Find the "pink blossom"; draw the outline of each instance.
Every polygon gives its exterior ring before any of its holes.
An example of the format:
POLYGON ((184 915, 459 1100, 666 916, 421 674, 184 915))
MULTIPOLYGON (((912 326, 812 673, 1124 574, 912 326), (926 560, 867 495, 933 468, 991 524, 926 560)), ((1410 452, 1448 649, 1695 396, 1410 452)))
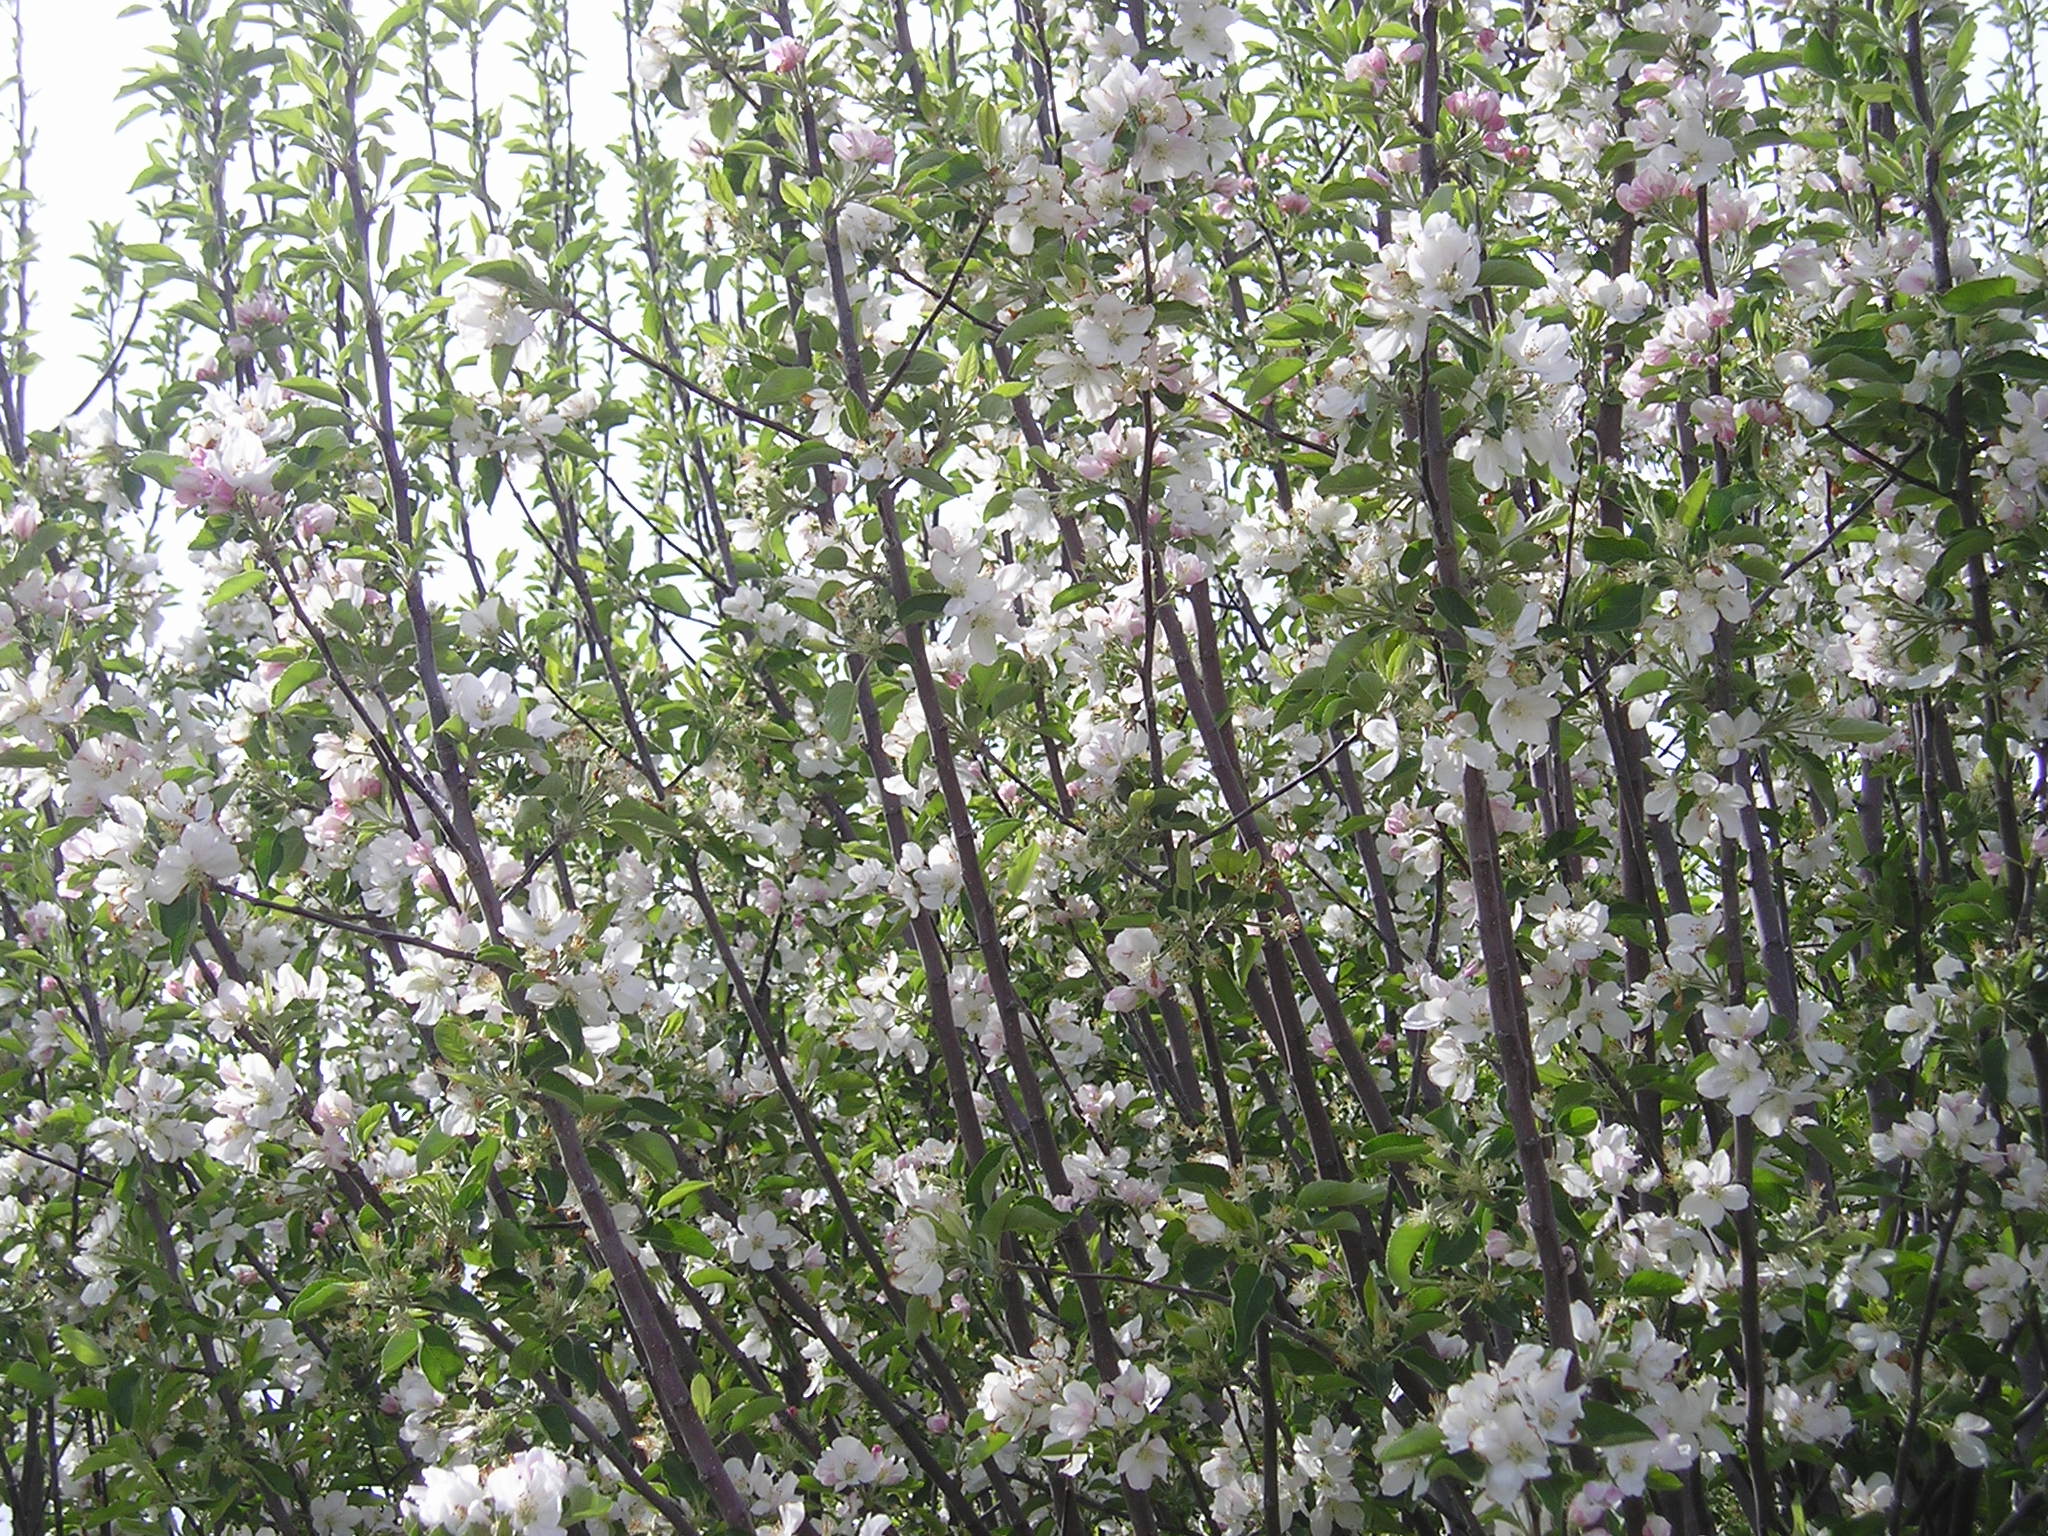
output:
POLYGON ((1351 56, 1345 64, 1345 78, 1351 82, 1369 81, 1376 87, 1384 84, 1389 68, 1388 54, 1383 47, 1376 45, 1367 51, 1351 56))
POLYGON ((1617 202, 1631 215, 1640 216, 1658 203, 1691 196, 1694 190, 1690 182, 1675 172, 1662 169, 1639 169, 1631 180, 1618 187, 1615 193, 1617 202))
POLYGON ((1501 110, 1501 100, 1498 93, 1488 90, 1471 91, 1458 89, 1446 97, 1443 104, 1445 112, 1453 118, 1469 121, 1486 132, 1498 132, 1507 126, 1501 110))
POLYGON ((866 127, 853 126, 833 132, 829 141, 831 148, 842 160, 852 164, 882 166, 892 163, 897 149, 888 136, 866 127))
POLYGON ((174 495, 181 506, 191 508, 204 504, 218 510, 224 510, 233 504, 236 488, 213 466, 208 451, 200 450, 195 452, 190 463, 179 470, 173 482, 174 495))
POLYGON ((283 323, 287 316, 285 308, 275 296, 266 290, 238 303, 233 310, 234 325, 239 329, 249 330, 283 323))
POLYGON ((783 36, 769 43, 764 52, 764 65, 773 72, 784 75, 793 75, 801 70, 807 58, 807 47, 801 40, 788 36, 783 36))
POLYGON ((1735 442, 1739 424, 1735 403, 1724 396, 1710 396, 1690 402, 1690 413, 1697 427, 1713 441, 1723 446, 1730 446, 1735 442))

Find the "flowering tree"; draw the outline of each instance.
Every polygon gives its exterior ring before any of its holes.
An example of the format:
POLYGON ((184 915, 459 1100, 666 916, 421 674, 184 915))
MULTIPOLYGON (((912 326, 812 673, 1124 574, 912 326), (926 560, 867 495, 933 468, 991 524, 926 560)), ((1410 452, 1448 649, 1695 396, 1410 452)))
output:
POLYGON ((2038 897, 2048 858, 2048 393, 2033 6, 1626 3, 1167 3, 594 7, 543 0, 416 0, 361 17, 343 0, 163 0, 166 44, 130 90, 156 137, 137 195, 158 239, 101 239, 82 304, 106 338, 94 417, 32 425, 29 201, 14 195, 4 237, 0 796, 0 1263, 0 1473, 15 1532, 1031 1532, 2026 1532, 2047 1522, 2048 982, 2038 897))

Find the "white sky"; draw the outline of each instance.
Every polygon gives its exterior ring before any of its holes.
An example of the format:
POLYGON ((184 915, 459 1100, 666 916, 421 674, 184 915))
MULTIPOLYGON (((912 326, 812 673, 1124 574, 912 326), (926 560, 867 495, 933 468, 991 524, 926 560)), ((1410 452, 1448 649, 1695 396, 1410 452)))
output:
MULTIPOLYGON (((120 220, 129 241, 154 240, 157 232, 135 212, 131 186, 148 161, 147 145, 154 128, 148 116, 117 129, 137 99, 118 99, 135 70, 151 62, 150 48, 170 35, 159 8, 131 0, 21 0, 32 126, 38 140, 30 171, 39 253, 34 271, 36 351, 43 360, 30 382, 30 421, 37 427, 55 426, 97 378, 90 359, 98 341, 91 328, 69 316, 83 270, 72 257, 91 249, 91 224, 120 220)), ((624 133, 625 117, 619 98, 626 67, 617 0, 563 0, 585 71, 576 88, 578 137, 592 151, 624 133)), ((506 105, 508 121, 518 113, 511 100, 525 85, 507 50, 487 54, 482 79, 484 95, 506 105)), ((367 27, 388 11, 388 0, 358 0, 367 27)), ((519 18, 508 14, 492 35, 501 42, 513 34, 519 18)), ((418 146, 399 141, 397 158, 424 151, 424 137, 418 146)), ((516 174, 501 156, 499 175, 516 174)))
MULTIPOLYGON (((118 96, 138 69, 153 62, 150 49, 171 35, 158 5, 126 0, 19 0, 24 28, 25 72, 30 83, 29 117, 37 143, 29 168, 38 256, 32 270, 34 349, 41 361, 28 382, 30 427, 55 428, 97 382, 98 332, 70 314, 87 271, 72 258, 92 249, 92 224, 118 222, 127 241, 158 239, 153 222, 137 211, 132 185, 148 162, 148 144, 156 129, 149 114, 119 128, 139 99, 118 96)), ((627 66, 617 0, 562 0, 584 71, 574 88, 578 137, 588 152, 597 153, 625 133, 624 85, 627 66)), ((509 134, 520 114, 513 99, 528 87, 511 54, 508 41, 524 28, 516 15, 507 14, 492 34, 480 78, 485 99, 504 106, 509 134)), ((188 604, 197 598, 197 575, 179 539, 182 515, 165 531, 164 570, 188 604)), ((407 141, 408 113, 392 114, 400 130, 394 160, 426 152, 424 132, 407 141)), ((481 553, 488 565, 501 539, 486 518, 477 526, 481 553)), ((494 165, 493 189, 502 196, 518 169, 501 155, 494 165)), ((357 0, 367 28, 387 13, 391 0, 357 0)))
MULTIPOLYGON (((33 273, 35 348, 42 361, 29 383, 30 423, 37 427, 55 427, 93 384, 97 337, 89 327, 69 316, 83 269, 71 258, 90 249, 93 222, 120 221, 129 240, 153 240, 155 230, 134 212, 133 181, 145 164, 153 125, 147 118, 117 128, 135 102, 117 98, 121 89, 169 32, 157 4, 132 0, 18 0, 23 20, 31 125, 38 141, 30 172, 39 254, 33 273)), ((625 50, 614 0, 562 0, 586 72, 576 85, 577 130, 586 147, 595 151, 624 133, 624 111, 617 94, 624 86, 625 50)), ((506 50, 485 59, 484 92, 516 114, 511 102, 524 83, 506 50)), ((1990 45, 1981 42, 1971 67, 1973 82, 1982 82, 1994 62, 1990 45)), ((367 25, 385 13, 391 0, 357 0, 367 25)), ((509 14, 496 31, 500 39, 510 35, 519 19, 509 14)), ((424 150, 400 139, 397 159, 424 150)), ((500 157, 498 177, 515 174, 500 157)))
POLYGON ((76 291, 74 254, 91 250, 90 225, 126 219, 131 240, 146 236, 132 216, 129 188, 146 163, 147 124, 139 122, 119 134, 115 128, 129 106, 116 99, 130 71, 146 61, 149 46, 167 34, 156 14, 119 19, 134 0, 21 0, 32 126, 38 142, 30 170, 31 188, 40 206, 34 220, 41 251, 34 271, 36 350, 44 360, 29 382, 30 420, 38 427, 55 425, 91 386, 97 372, 88 360, 96 342, 91 329, 69 318, 76 291))

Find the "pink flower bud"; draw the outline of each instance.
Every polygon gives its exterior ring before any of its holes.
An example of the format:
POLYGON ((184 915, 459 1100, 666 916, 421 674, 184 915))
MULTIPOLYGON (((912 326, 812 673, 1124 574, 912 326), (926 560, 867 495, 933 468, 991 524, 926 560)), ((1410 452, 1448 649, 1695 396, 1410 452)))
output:
POLYGON ((1279 194, 1275 199, 1275 205, 1281 213, 1290 216, 1297 216, 1307 213, 1312 205, 1312 200, 1307 194, 1296 191, 1288 191, 1279 194))
POLYGON ((1459 90, 1451 93, 1444 101, 1444 111, 1453 118, 1469 121, 1486 132, 1498 132, 1506 126, 1502 115, 1500 98, 1497 93, 1485 90, 1475 91, 1459 90))
POLYGON ((282 323, 286 317, 286 311, 280 301, 271 293, 264 291, 236 304, 233 313, 234 325, 241 329, 253 329, 282 323))
POLYGON ((784 36, 769 43, 764 53, 764 65, 773 72, 784 75, 792 75, 801 70, 807 58, 806 44, 792 37, 784 36))
POLYGON ((1346 61, 1345 70, 1346 79, 1353 82, 1366 81, 1376 85, 1384 83, 1389 67, 1389 57, 1384 47, 1376 45, 1364 52, 1352 56, 1346 61))
POLYGON ((840 130, 831 135, 829 142, 834 153, 849 163, 882 166, 892 163, 896 152, 894 142, 887 136, 868 128, 856 126, 840 130))

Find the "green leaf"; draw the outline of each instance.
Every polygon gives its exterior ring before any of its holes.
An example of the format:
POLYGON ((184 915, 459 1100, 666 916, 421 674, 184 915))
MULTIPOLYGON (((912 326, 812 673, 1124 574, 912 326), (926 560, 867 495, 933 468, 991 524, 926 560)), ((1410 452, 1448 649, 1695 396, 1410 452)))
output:
POLYGON ((522 260, 504 258, 496 258, 473 263, 468 269, 469 277, 495 283, 517 294, 525 300, 546 307, 559 307, 559 301, 539 278, 522 260))
POLYGON ((4 1375, 8 1382, 35 1396, 47 1398, 55 1395, 60 1385, 57 1378, 48 1370, 28 1360, 19 1360, 7 1365, 4 1375))
POLYGON ((1321 476, 1318 482, 1318 490, 1326 496, 1339 497, 1369 490, 1381 482, 1387 472, 1381 467, 1369 462, 1356 462, 1321 476))
POLYGON ((1006 1432, 994 1432, 982 1439, 967 1456, 965 1465, 969 1467, 977 1466, 998 1453, 1009 1443, 1012 1437, 1006 1432))
POLYGON ((1275 1282, 1261 1270, 1245 1263, 1234 1270, 1231 1282, 1232 1303, 1231 1307, 1236 1351, 1240 1354, 1249 1353, 1256 1338, 1256 1332, 1269 1314, 1278 1292, 1275 1282))
POLYGON ((1004 1229, 1040 1235, 1048 1235, 1061 1231, 1066 1225, 1066 1218, 1062 1216, 1043 1198, 1034 1196, 1006 1197, 996 1203, 1000 1207, 1007 1203, 1004 1218, 1004 1229))
POLYGON ((1232 1230, 1240 1232, 1248 1232, 1254 1229, 1255 1222, 1252 1212, 1246 1205, 1225 1196, 1216 1188, 1204 1190, 1204 1202, 1210 1212, 1232 1230))
POLYGON ((833 683, 828 689, 820 711, 820 722, 828 735, 835 741, 844 743, 850 739, 857 698, 857 687, 851 679, 843 679, 833 683))
POLYGON ((1482 261, 1478 280, 1483 287, 1510 287, 1532 289, 1544 287, 1548 280, 1532 262, 1518 256, 1496 256, 1482 261))
POLYGON ((950 601, 949 595, 943 592, 925 592, 913 594, 900 605, 898 614, 899 622, 907 628, 916 624, 933 622, 942 617, 950 601))
POLYGON ((1730 73, 1749 78, 1783 69, 1798 67, 1803 61, 1800 53, 1789 50, 1760 50, 1743 54, 1730 67, 1730 73))
POLYGON ((273 708, 280 708, 302 689, 324 675, 324 665, 320 660, 308 657, 294 662, 279 677, 272 689, 271 700, 273 708))
POLYGON ((1008 1148, 1000 1143, 988 1148, 967 1174, 964 1185, 969 1210, 978 1215, 987 1210, 990 1203, 990 1191, 1006 1157, 1008 1148))
POLYGON ((782 1398, 770 1393, 762 1393, 753 1396, 750 1400, 734 1408, 726 1425, 726 1433, 737 1434, 747 1431, 781 1411, 784 1406, 782 1398))
POLYGON ((421 1370, 436 1391, 445 1392, 461 1374, 463 1357, 451 1334, 439 1324, 430 1324, 421 1329, 419 1360, 421 1370))
POLYGON ((256 835, 251 852, 251 865, 259 886, 268 887, 281 877, 296 872, 302 865, 308 848, 303 833, 297 826, 266 826, 256 835))
POLYGON ((581 1058, 587 1053, 581 1013, 573 1003, 555 1003, 545 1011, 544 1018, 550 1031, 570 1053, 573 1058, 581 1058))
POLYGON ((1636 629, 1642 624, 1646 605, 1646 595, 1643 583, 1633 582, 1610 588, 1597 598, 1581 623, 1581 628, 1589 632, 1616 632, 1636 629))
POLYGON ((1579 1427, 1582 1438, 1595 1448, 1657 1439, 1655 1433, 1639 1419, 1625 1410, 1589 1396, 1584 1401, 1579 1427))
POLYGON ((159 931, 164 934, 174 959, 181 958, 189 948, 198 924, 198 893, 188 888, 170 902, 154 905, 153 914, 159 931))
POLYGON ((226 579, 209 599, 207 606, 211 608, 224 605, 263 586, 269 578, 269 572, 260 568, 253 568, 244 570, 226 579))
POLYGON ((790 401, 810 390, 816 383, 815 375, 809 369, 791 366, 773 368, 763 379, 756 393, 756 399, 763 403, 775 404, 790 401))
POLYGON ((171 488, 180 472, 189 467, 190 460, 176 455, 155 451, 146 451, 135 454, 130 462, 133 469, 166 488, 171 488))
POLYGON ((1386 1262, 1388 1276, 1394 1285, 1404 1288, 1414 1283, 1414 1267, 1417 1257, 1434 1230, 1431 1222, 1418 1219, 1402 1223, 1387 1241, 1386 1262))
POLYGON ((1996 308, 2017 305, 2019 298, 2016 280, 2010 276, 1989 276, 1958 283, 1938 297, 1942 308, 1951 314, 1965 316, 1996 308))
POLYGON ((302 1289, 286 1308, 286 1316, 293 1321, 298 1321, 347 1304, 352 1299, 356 1288, 354 1282, 331 1277, 315 1281, 302 1289))
POLYGON ((1273 359, 1245 373, 1237 379, 1234 388, 1246 404, 1253 404, 1263 400, 1272 394, 1282 385, 1302 373, 1308 364, 1305 358, 1294 356, 1273 359))
POLYGON ((840 450, 829 443, 813 439, 798 445, 778 461, 783 467, 795 469, 809 468, 838 461, 842 456, 840 450))
POLYGON ((1583 550, 1587 559, 1595 564, 1610 565, 1629 560, 1648 560, 1656 553, 1650 544, 1638 538, 1607 533, 1590 533, 1583 542, 1583 550))
POLYGON ((104 1349, 89 1335, 77 1327, 66 1325, 58 1328, 58 1334, 72 1358, 80 1364, 89 1368, 97 1368, 106 1364, 109 1357, 104 1349))
POLYGON ((1666 687, 1672 680, 1667 672, 1657 669, 1647 669, 1630 680, 1617 697, 1620 702, 1629 702, 1666 687))
POLYGON ((653 1207, 657 1211, 665 1210, 710 1187, 709 1181, 700 1179, 682 1181, 663 1194, 653 1207))
POLYGON ((133 1365, 122 1367, 109 1374, 106 1387, 110 1410, 116 1423, 124 1429, 133 1427, 137 1422, 141 1407, 141 1370, 133 1365))
POLYGON ((1448 622, 1461 630, 1483 627, 1480 615, 1467 599, 1454 588, 1440 585, 1433 590, 1434 601, 1439 614, 1448 622))
POLYGON ((1057 612, 1066 608, 1093 598, 1102 590, 1101 583, 1092 581, 1071 584, 1060 591, 1055 597, 1050 605, 1050 611, 1057 612))
POLYGON ((1980 526, 1963 530, 1950 540, 1928 573, 1926 584, 1929 589, 1945 586, 1956 572, 1994 549, 1998 540, 1991 529, 1980 526))
POLYGON ((1623 1294, 1631 1297, 1666 1298, 1677 1295, 1686 1289, 1688 1283, 1685 1278, 1665 1271, 1645 1269, 1633 1272, 1623 1283, 1623 1294))
POLYGON ((1862 744, 1875 744, 1887 741, 1895 734, 1896 727, 1884 722, 1850 717, 1837 717, 1821 721, 1820 729, 1826 736, 1839 741, 1862 744))
POLYGON ((996 340, 1000 346, 1013 347, 1037 337, 1066 330, 1071 324, 1071 318, 1063 311, 1053 306, 1029 312, 1005 327, 996 340))
POLYGON ((1375 1197, 1373 1187, 1357 1181, 1317 1180, 1304 1185, 1297 1195, 1296 1204, 1304 1209, 1328 1209, 1367 1204, 1375 1197))
POLYGON ((665 1180, 674 1179, 680 1170, 675 1152, 669 1140, 656 1131, 644 1129, 633 1132, 622 1138, 622 1144, 631 1156, 659 1178, 665 1180))
POLYGON ((385 1343, 380 1355, 380 1374, 384 1376, 394 1375, 410 1363, 421 1348, 422 1336, 417 1326, 409 1326, 392 1335, 385 1343))
POLYGON ((329 381, 305 376, 296 376, 280 381, 279 387, 288 393, 321 400, 335 406, 344 407, 348 404, 347 397, 341 388, 329 381))
POLYGON ((1444 1432, 1434 1422, 1424 1421, 1413 1426, 1378 1451, 1378 1458, 1383 1464, 1404 1461, 1432 1459, 1444 1449, 1446 1442, 1444 1432))
POLYGON ((1429 1137, 1410 1133, 1391 1132, 1374 1136, 1367 1141, 1361 1150, 1362 1161, 1377 1163, 1388 1163, 1414 1161, 1427 1157, 1434 1150, 1435 1144, 1429 1137))

